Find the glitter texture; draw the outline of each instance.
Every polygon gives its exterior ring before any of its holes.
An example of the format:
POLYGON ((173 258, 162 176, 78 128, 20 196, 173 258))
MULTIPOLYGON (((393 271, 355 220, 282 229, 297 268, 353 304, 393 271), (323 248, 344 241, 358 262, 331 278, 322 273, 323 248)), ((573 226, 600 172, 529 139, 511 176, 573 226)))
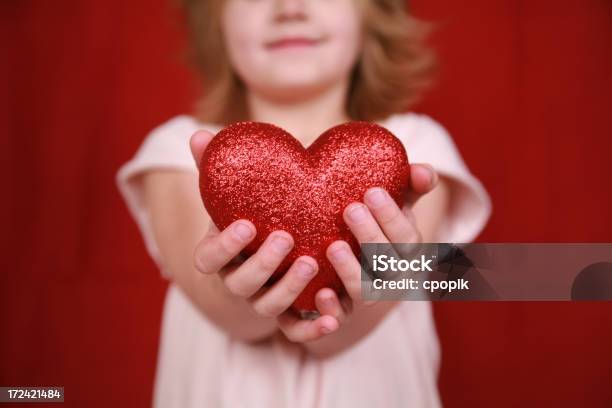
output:
POLYGON ((326 131, 305 150, 298 140, 284 130, 271 124, 255 122, 237 122, 221 130, 207 146, 200 164, 200 192, 207 211, 218 228, 222 230, 239 218, 249 219, 257 227, 257 235, 242 253, 247 256, 253 254, 269 234, 276 230, 285 230, 293 236, 296 245, 266 284, 271 284, 278 280, 298 256, 309 255, 318 261, 319 271, 292 306, 298 312, 316 310, 314 298, 319 288, 328 287, 340 294, 343 290, 343 285, 325 255, 327 246, 335 240, 346 240, 359 258, 359 245, 342 219, 343 209, 351 202, 362 201, 366 189, 377 186, 386 189, 401 207, 403 194, 408 187, 410 171, 406 152, 401 142, 388 130, 374 123, 355 121, 336 126, 326 131))

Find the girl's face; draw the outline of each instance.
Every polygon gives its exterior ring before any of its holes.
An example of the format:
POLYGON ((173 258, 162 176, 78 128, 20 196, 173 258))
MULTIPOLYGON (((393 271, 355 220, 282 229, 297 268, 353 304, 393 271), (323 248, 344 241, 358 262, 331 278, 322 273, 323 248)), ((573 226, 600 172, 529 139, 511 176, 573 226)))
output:
POLYGON ((359 10, 355 0, 225 0, 222 16, 222 29, 226 46, 233 69, 251 90, 269 95, 295 97, 297 92, 305 93, 318 89, 322 89, 348 77, 358 57, 361 46, 361 24, 359 10))

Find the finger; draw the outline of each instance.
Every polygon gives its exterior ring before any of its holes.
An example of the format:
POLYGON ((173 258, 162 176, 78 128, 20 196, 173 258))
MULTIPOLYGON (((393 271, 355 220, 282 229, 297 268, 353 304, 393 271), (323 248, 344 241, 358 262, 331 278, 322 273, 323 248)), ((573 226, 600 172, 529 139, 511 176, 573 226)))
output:
POLYGON ((369 208, 375 219, 378 223, 387 239, 393 243, 411 243, 416 241, 419 236, 416 226, 411 221, 388 193, 388 192, 381 188, 376 187, 367 190, 364 196, 364 201, 369 208))
POLYGON ((214 134, 205 130, 199 130, 192 135, 190 139, 190 149, 197 166, 198 166, 203 153, 207 146, 213 138, 214 134))
POLYGON ((329 315, 335 318, 341 325, 346 319, 346 314, 344 308, 343 308, 335 291, 329 288, 323 288, 316 293, 315 300, 315 304, 318 310, 321 315, 329 315))
POLYGON ((259 315, 265 317, 276 317, 286 310, 294 301, 312 279, 318 273, 318 265, 314 258, 307 256, 303 256, 296 259, 289 269, 282 278, 269 289, 255 299, 251 299, 253 309, 259 315))
MULTIPOLYGON (((217 236, 220 232, 218 228, 213 221, 209 219, 208 226, 208 227, 205 233, 204 238, 209 238, 217 236)), ((239 264, 243 263, 246 259, 246 258, 241 251, 240 253, 230 260, 226 266, 232 264, 239 264)))
POLYGON ((364 201, 368 206, 385 235, 392 245, 388 247, 380 246, 378 251, 383 252, 389 256, 395 257, 399 256, 405 259, 418 251, 422 240, 422 235, 418 228, 414 214, 408 206, 404 205, 401 209, 385 189, 375 187, 367 190, 364 196, 364 201))
POLYGON ((233 272, 224 278, 224 283, 231 293, 241 297, 250 297, 258 291, 274 272, 291 250, 294 244, 292 236, 288 233, 284 231, 279 230, 271 232, 256 253, 251 256, 238 268, 233 272))
POLYGON ((305 342, 315 340, 333 332, 338 329, 339 323, 334 317, 326 315, 321 316, 314 320, 301 319, 291 310, 287 310, 276 318, 280 329, 285 335, 289 341, 296 342, 305 342))
POLYGON ((411 207, 406 202, 402 208, 402 212, 403 214, 416 229, 417 224, 416 217, 411 207))
POLYGON ((433 189, 437 184, 439 180, 439 176, 431 164, 422 163, 418 164, 411 164, 410 167, 411 171, 410 180, 410 187, 405 198, 406 202, 411 208, 418 199, 433 189))
POLYGON ((194 262, 196 269, 203 273, 208 274, 216 273, 238 255, 243 248, 255 237, 256 233, 255 227, 249 220, 237 220, 231 224, 217 235, 202 239, 195 249, 194 262))
POLYGON ((355 301, 361 301, 361 266, 347 242, 340 240, 329 245, 326 251, 326 255, 344 286, 349 296, 355 301))
POLYGON ((343 212, 343 217, 347 225, 357 240, 361 243, 388 243, 388 241, 380 227, 366 205, 356 202, 348 205, 343 212))

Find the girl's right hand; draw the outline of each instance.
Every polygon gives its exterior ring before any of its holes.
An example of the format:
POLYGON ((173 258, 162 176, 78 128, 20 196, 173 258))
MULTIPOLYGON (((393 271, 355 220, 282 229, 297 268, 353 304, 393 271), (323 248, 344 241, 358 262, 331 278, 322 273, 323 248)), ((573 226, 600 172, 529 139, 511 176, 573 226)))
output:
MULTIPOLYGON (((319 270, 315 258, 303 256, 296 259, 281 279, 270 287, 263 286, 294 246, 293 237, 288 232, 280 230, 271 232, 254 254, 242 262, 236 260, 242 251, 254 238, 256 234, 255 226, 248 220, 241 219, 235 221, 222 231, 218 230, 211 221, 209 230, 196 247, 194 258, 195 267, 204 274, 218 274, 223 284, 232 295, 243 298, 249 302, 255 315, 269 318, 282 319, 295 312, 289 309, 291 305, 319 270)), ((337 329, 339 324, 335 317, 323 315, 314 320, 298 321, 291 327, 282 326, 281 330, 290 341, 303 342, 315 340, 337 329)), ((198 131, 192 137, 190 143, 193 156, 197 165, 205 148, 214 135, 205 131, 198 131)))

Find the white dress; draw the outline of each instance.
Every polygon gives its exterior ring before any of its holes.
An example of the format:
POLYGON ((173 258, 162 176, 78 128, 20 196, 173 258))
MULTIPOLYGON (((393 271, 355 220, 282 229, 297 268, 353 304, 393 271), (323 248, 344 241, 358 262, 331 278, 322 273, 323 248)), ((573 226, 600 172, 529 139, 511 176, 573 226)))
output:
MULTIPOLYGON (((252 345, 231 339, 199 312, 177 286, 170 283, 165 301, 154 391, 154 406, 159 408, 232 407, 358 408, 363 407, 435 407, 440 405, 436 383, 440 356, 439 345, 429 302, 402 302, 371 333, 349 349, 327 360, 318 360, 302 353, 297 346, 275 339, 269 342, 252 345)), ((379 123, 395 134, 405 146, 410 162, 426 162, 451 180, 450 209, 435 242, 471 242, 484 227, 491 213, 490 198, 480 182, 469 171, 447 131, 428 115, 412 113, 394 115, 379 123)), ((147 250, 166 279, 171 278, 160 261, 159 251, 153 236, 147 210, 142 204, 142 188, 136 175, 157 168, 170 168, 198 172, 189 148, 189 139, 196 130, 204 128, 216 134, 220 127, 200 123, 190 116, 182 115, 169 120, 149 133, 133 158, 122 166, 117 173, 118 187, 142 234, 147 250)))

